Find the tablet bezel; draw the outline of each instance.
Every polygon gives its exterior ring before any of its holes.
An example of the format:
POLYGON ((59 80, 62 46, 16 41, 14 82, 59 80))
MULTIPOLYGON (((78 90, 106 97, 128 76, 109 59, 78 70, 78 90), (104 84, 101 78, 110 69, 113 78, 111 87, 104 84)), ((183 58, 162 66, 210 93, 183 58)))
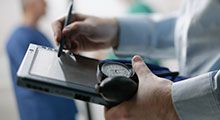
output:
MULTIPOLYGON (((95 90, 95 85, 94 88, 93 88, 89 86, 76 84, 68 82, 55 80, 53 79, 43 77, 30 74, 31 66, 32 68, 33 61, 36 56, 37 49, 40 48, 46 49, 52 51, 56 51, 57 53, 57 50, 50 48, 38 45, 32 44, 30 44, 28 49, 17 73, 17 85, 34 90, 50 94, 64 97, 72 99, 76 99, 94 103, 108 106, 111 103, 106 102, 95 90)), ((81 56, 76 56, 79 57, 83 57, 81 56)), ((86 58, 87 59, 88 58, 84 57, 82 58, 86 58)))

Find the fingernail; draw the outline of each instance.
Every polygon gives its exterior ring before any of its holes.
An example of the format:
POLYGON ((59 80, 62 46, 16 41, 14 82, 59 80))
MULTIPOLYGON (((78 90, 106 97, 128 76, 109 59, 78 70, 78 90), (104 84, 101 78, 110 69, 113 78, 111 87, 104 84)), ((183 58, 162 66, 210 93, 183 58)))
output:
POLYGON ((136 54, 133 58, 133 61, 136 62, 142 61, 141 57, 137 55, 136 54))

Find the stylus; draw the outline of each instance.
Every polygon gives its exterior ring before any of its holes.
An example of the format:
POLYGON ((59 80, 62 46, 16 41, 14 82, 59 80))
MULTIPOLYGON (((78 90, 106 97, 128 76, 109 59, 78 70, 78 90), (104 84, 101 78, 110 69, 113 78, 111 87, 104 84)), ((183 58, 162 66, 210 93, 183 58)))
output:
MULTIPOLYGON (((70 24, 71 20, 72 11, 73 7, 73 1, 72 1, 69 9, 68 14, 64 22, 64 27, 63 28, 70 24)), ((63 35, 61 38, 61 40, 58 52, 58 57, 60 57, 63 52, 63 48, 66 41, 66 39, 63 35)))

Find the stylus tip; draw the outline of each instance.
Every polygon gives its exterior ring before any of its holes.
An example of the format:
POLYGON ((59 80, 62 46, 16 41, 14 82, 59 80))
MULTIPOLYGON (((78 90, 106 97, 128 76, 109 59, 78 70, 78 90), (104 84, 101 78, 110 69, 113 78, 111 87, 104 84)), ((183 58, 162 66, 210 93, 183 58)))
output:
POLYGON ((58 52, 58 57, 60 57, 62 53, 63 52, 58 52))

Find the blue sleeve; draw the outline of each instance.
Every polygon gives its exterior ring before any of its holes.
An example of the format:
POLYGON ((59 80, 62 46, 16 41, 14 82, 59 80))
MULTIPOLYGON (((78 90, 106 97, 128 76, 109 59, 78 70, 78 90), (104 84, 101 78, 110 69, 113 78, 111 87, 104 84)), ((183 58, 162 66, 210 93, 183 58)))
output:
POLYGON ((168 16, 156 15, 144 15, 130 16, 122 17, 118 18, 119 28, 119 39, 120 39, 118 48, 115 51, 116 55, 120 56, 129 54, 127 55, 137 54, 143 56, 154 58, 166 58, 175 57, 174 36, 174 32, 177 15, 173 14, 168 16))

